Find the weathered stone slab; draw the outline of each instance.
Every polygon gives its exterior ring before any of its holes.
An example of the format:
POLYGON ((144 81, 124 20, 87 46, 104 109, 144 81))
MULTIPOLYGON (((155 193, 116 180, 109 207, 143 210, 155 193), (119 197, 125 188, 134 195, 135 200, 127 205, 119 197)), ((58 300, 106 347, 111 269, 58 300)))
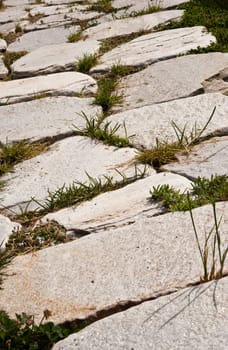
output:
POLYGON ((178 160, 178 163, 176 162, 164 166, 164 169, 170 171, 177 173, 186 175, 191 178, 195 178, 199 176, 209 178, 215 174, 219 175, 228 174, 228 136, 218 138, 214 138, 197 146, 194 147, 191 152, 187 155, 181 155, 177 156, 178 160))
POLYGON ((54 44, 59 44, 66 43, 68 40, 68 36, 72 33, 74 33, 80 30, 80 26, 77 26, 73 27, 73 25, 70 29, 66 29, 63 27, 52 28, 43 30, 39 30, 27 33, 17 38, 15 42, 14 42, 8 46, 8 51, 24 51, 22 50, 29 51, 27 52, 33 51, 43 46, 54 44))
POLYGON ((13 230, 16 230, 20 228, 21 226, 19 223, 13 222, 8 218, 0 214, 0 251, 5 248, 5 244, 6 244, 10 235, 12 234, 13 230))
POLYGON ((5 51, 7 47, 7 44, 5 40, 4 39, 0 39, 0 52, 5 51))
POLYGON ((0 24, 8 23, 9 22, 17 22, 24 17, 27 17, 27 13, 23 8, 23 7, 18 6, 17 8, 15 7, 7 7, 3 10, 5 11, 0 11, 0 24))
POLYGON ((53 219, 68 230, 75 230, 82 229, 88 231, 92 231, 106 228, 115 225, 123 225, 127 221, 132 220, 132 217, 145 211, 150 211, 151 215, 156 215, 163 212, 163 209, 155 203, 148 200, 150 190, 155 186, 167 184, 179 190, 184 191, 191 188, 191 182, 183 177, 167 173, 159 173, 135 182, 121 189, 114 191, 105 193, 98 196, 90 201, 82 203, 81 205, 65 209, 46 215, 42 220, 43 223, 53 219))
POLYGON ((99 49, 100 45, 98 41, 92 40, 88 40, 86 41, 81 41, 77 43, 68 43, 56 45, 49 45, 38 49, 22 57, 13 63, 11 67, 13 76, 16 77, 25 77, 37 75, 57 72, 71 70, 73 69, 77 60, 81 58, 86 54, 95 54, 99 49))
POLYGON ((59 73, 17 80, 13 80, 0 83, 0 104, 9 104, 22 101, 27 101, 38 97, 43 94, 55 95, 60 96, 75 96, 76 93, 95 93, 97 90, 97 84, 95 80, 88 75, 77 72, 62 72, 64 73, 59 73))
MULTIPOLYGON (((6 271, 8 276, 3 283, 0 293, 0 308, 13 315, 22 311, 35 315, 35 319, 39 322, 45 309, 51 310, 52 314, 50 320, 57 322, 82 318, 108 308, 112 308, 129 300, 142 301, 150 297, 157 296, 180 287, 184 287, 192 281, 198 280, 202 272, 202 268, 189 213, 185 212, 179 212, 153 217, 148 212, 138 217, 130 224, 121 228, 109 230, 87 236, 75 241, 46 249, 14 259, 6 271)), ((199 235, 200 242, 204 242, 205 232, 209 232, 213 224, 212 206, 204 206, 193 211, 199 235)), ((225 245, 227 241, 227 228, 228 202, 217 203, 217 213, 221 220, 220 228, 221 238, 225 245)))
POLYGON ((8 72, 8 71, 4 64, 2 57, 0 55, 0 79, 3 79, 7 76, 8 72))
POLYGON ((85 350, 89 349, 98 350, 128 350, 132 349, 137 350, 162 350, 179 349, 183 348, 187 350, 199 349, 203 350, 212 349, 227 350, 227 336, 228 320, 227 316, 228 310, 227 296, 228 284, 228 277, 219 280, 185 289, 173 294, 161 297, 153 301, 146 302, 138 306, 99 321, 79 332, 74 334, 59 342, 53 348, 53 350, 85 350))
POLYGON ((119 84, 119 93, 124 97, 121 106, 117 106, 116 109, 130 109, 156 103, 193 95, 202 92, 205 87, 204 85, 204 81, 213 75, 218 74, 219 71, 228 65, 228 53, 206 53, 208 54, 194 55, 190 55, 174 58, 166 61, 158 62, 137 73, 128 76, 122 79, 119 84))
POLYGON ((226 67, 226 68, 222 70, 216 75, 209 78, 202 83, 203 85, 204 91, 208 93, 215 92, 220 92, 226 95, 228 95, 228 67, 226 67))
MULTIPOLYGON (((27 203, 34 197, 39 201, 43 201, 48 194, 48 190, 55 191, 64 185, 69 186, 73 181, 90 182, 86 173, 95 178, 104 175, 113 175, 114 179, 120 179, 120 175, 114 170, 117 168, 121 171, 128 171, 129 176, 133 176, 135 169, 127 163, 135 156, 135 150, 130 148, 118 149, 115 147, 109 147, 85 137, 75 136, 60 141, 51 146, 49 150, 45 153, 23 162, 15 166, 14 172, 3 176, 3 180, 7 180, 7 186, 1 192, 1 204, 5 207, 15 207, 20 204, 27 203)), ((31 203, 30 208, 38 207, 37 203, 31 203)))
POLYGON ((168 23, 171 20, 179 20, 183 14, 183 11, 179 10, 174 10, 172 11, 163 11, 133 18, 129 18, 116 20, 109 22, 102 23, 94 27, 91 27, 84 31, 84 34, 91 39, 95 39, 97 40, 102 39, 134 33, 135 33, 141 30, 148 30, 160 24, 168 23))
POLYGON ((161 1, 153 0, 149 0, 151 1, 145 0, 115 0, 112 2, 112 6, 116 8, 126 7, 129 6, 129 7, 126 11, 126 13, 130 14, 138 12, 144 10, 148 9, 149 6, 158 6, 162 8, 162 9, 175 7, 181 4, 181 3, 185 3, 189 1, 190 0, 159 0, 161 1))
POLYGON ((4 143, 28 139, 32 141, 36 141, 48 138, 56 138, 71 133, 74 129, 73 124, 77 124, 78 127, 83 128, 85 127, 85 122, 81 115, 82 112, 89 116, 95 116, 102 113, 101 107, 95 106, 92 98, 62 97, 48 97, 23 103, 9 105, 0 107, 0 130, 1 128, 0 142, 4 143))
POLYGON ((191 133, 196 127, 199 132, 206 124, 215 106, 216 106, 216 109, 212 119, 202 135, 202 137, 212 133, 223 134, 227 129, 228 97, 221 94, 216 93, 212 94, 204 94, 193 97, 171 101, 169 102, 142 107, 111 115, 106 121, 112 121, 113 125, 117 123, 121 124, 121 126, 116 133, 124 137, 126 130, 128 135, 134 135, 130 138, 133 145, 139 147, 150 148, 156 145, 156 137, 161 141, 173 142, 177 140, 175 131, 172 125, 172 120, 182 131, 185 127, 185 135, 189 137, 191 133))
POLYGON ((207 33, 205 28, 201 26, 195 26, 197 27, 181 28, 148 34, 139 37, 125 44, 123 44, 104 54, 101 58, 101 63, 91 69, 91 73, 96 73, 108 71, 113 64, 118 64, 134 66, 145 66, 157 62, 157 61, 175 57, 181 54, 185 53, 191 49, 195 49, 198 47, 206 47, 216 41, 215 37, 209 33, 207 33))

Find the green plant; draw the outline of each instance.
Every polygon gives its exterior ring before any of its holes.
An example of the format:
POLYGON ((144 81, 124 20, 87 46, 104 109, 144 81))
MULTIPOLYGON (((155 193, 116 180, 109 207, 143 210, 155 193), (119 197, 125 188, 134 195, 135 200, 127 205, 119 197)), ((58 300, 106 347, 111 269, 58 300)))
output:
POLYGON ((82 39, 84 39, 84 37, 82 33, 82 31, 80 31, 73 33, 69 34, 67 38, 70 43, 76 42, 82 39))
POLYGON ((21 33, 22 32, 22 28, 20 24, 18 24, 20 23, 16 24, 15 29, 15 33, 21 33))
POLYGON ((10 67, 13 63, 14 62, 28 53, 27 51, 10 52, 6 51, 4 54, 3 59, 5 65, 8 69, 10 72, 10 67))
POLYGON ((94 11, 108 13, 116 12, 118 10, 112 7, 112 0, 98 0, 98 1, 94 3, 87 7, 86 11, 94 11))
POLYGON ((84 73, 88 73, 91 68, 95 65, 97 64, 98 60, 97 56, 94 54, 85 54, 82 58, 78 59, 78 60, 75 66, 75 69, 80 72, 84 73))
POLYGON ((119 94, 115 92, 115 90, 117 86, 117 79, 112 77, 112 78, 103 77, 99 79, 98 80, 98 91, 95 96, 95 100, 94 103, 101 106, 103 110, 104 113, 106 113, 116 104, 120 103, 122 99, 122 96, 118 95, 119 94))
POLYGON ((148 4, 147 8, 142 9, 144 10, 136 11, 132 11, 129 16, 130 17, 135 17, 144 15, 153 13, 162 11, 163 10, 158 2, 156 5, 154 5, 148 4))

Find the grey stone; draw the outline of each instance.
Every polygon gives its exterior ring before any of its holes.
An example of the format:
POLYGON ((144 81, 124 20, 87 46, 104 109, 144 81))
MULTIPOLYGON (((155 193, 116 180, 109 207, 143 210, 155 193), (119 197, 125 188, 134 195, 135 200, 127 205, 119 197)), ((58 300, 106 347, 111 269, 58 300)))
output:
POLYGON ((97 84, 95 80, 88 75, 77 72, 65 72, 61 73, 51 74, 44 76, 40 76, 17 80, 13 80, 0 83, 0 104, 8 104, 17 102, 30 100, 40 96, 40 94, 47 94, 61 96, 75 96, 76 93, 95 93, 97 90, 97 84))
POLYGON ((82 112, 91 117, 101 113, 102 111, 101 107, 93 105, 93 98, 61 97, 48 97, 23 103, 9 105, 0 107, 0 127, 1 131, 0 142, 5 143, 7 142, 27 140, 36 141, 48 138, 52 138, 54 139, 70 133, 74 130, 73 124, 77 124, 77 127, 84 128, 85 126, 85 122, 81 115, 82 112))
POLYGON ((204 87, 204 81, 213 75, 218 74, 219 71, 228 65, 228 53, 206 53, 208 54, 190 55, 174 58, 166 61, 158 62, 137 73, 128 76, 122 79, 119 84, 119 93, 124 97, 121 106, 115 108, 124 110, 152 104, 188 96, 194 95, 203 91, 204 87))
POLYGON ((3 79, 7 76, 8 72, 8 71, 4 64, 2 57, 0 55, 0 79, 3 79))
POLYGON ((12 234, 13 230, 16 230, 21 228, 21 226, 19 223, 13 222, 8 218, 0 214, 0 254, 2 249, 4 249, 10 235, 12 234))
MULTIPOLYGON (((148 212, 138 217, 130 225, 86 236, 73 242, 44 249, 33 254, 16 257, 7 268, 6 272, 8 276, 4 281, 0 293, 0 308, 13 316, 23 309, 26 313, 34 315, 37 322, 42 318, 44 308, 52 312, 51 320, 55 322, 63 322, 86 317, 110 309, 115 309, 131 300, 135 302, 158 296, 185 287, 190 283, 198 281, 202 271, 200 256, 195 239, 189 212, 178 212, 152 217, 148 212)), ((193 214, 197 227, 201 244, 205 241, 205 232, 209 232, 213 225, 212 206, 207 205, 193 210, 193 214)), ((217 204, 217 214, 221 219, 220 228, 222 244, 221 249, 223 250, 227 242, 227 236, 228 202, 217 204)), ((226 260, 225 269, 228 267, 226 260)))
POLYGON ((145 10, 149 8, 149 6, 159 6, 164 9, 167 8, 172 8, 177 6, 181 4, 181 3, 185 3, 189 1, 190 0, 159 0, 161 1, 153 0, 149 0, 151 1, 145 0, 114 0, 112 3, 113 7, 118 8, 125 7, 129 6, 130 7, 126 10, 126 14, 130 14, 145 10))
POLYGON ((67 43, 56 45, 50 45, 42 47, 22 57, 13 63, 11 67, 13 76, 16 77, 24 77, 37 75, 69 70, 73 69, 77 60, 81 58, 86 54, 94 54, 98 52, 100 44, 96 41, 92 40, 86 41, 81 41, 77 43, 67 43))
POLYGON ((24 17, 27 17, 27 12, 22 8, 24 7, 7 7, 2 11, 0 11, 0 24, 2 24, 10 22, 17 22, 24 17))
POLYGON ((42 222, 46 222, 52 220, 56 221, 68 230, 73 230, 82 229, 88 231, 92 231, 106 228, 115 225, 122 225, 126 224, 126 221, 132 220, 132 217, 142 212, 147 211, 154 215, 160 214, 164 211, 157 203, 151 202, 148 199, 150 191, 154 186, 156 187, 164 184, 168 184, 176 189, 183 191, 191 189, 190 181, 183 177, 167 173, 162 173, 160 174, 156 174, 135 182, 121 189, 114 191, 105 193, 98 196, 90 201, 82 203, 81 205, 65 209, 52 213, 46 215, 42 220, 42 222))
MULTIPOLYGON (((55 191, 65 184, 67 186, 73 183, 73 181, 81 181, 79 182, 89 181, 87 173, 91 176, 96 178, 103 175, 109 175, 114 177, 114 179, 120 179, 120 175, 115 170, 116 167, 122 172, 126 171, 131 177, 134 173, 134 167, 127 164, 135 155, 135 150, 130 148, 118 149, 114 147, 109 147, 97 142, 93 141, 86 137, 76 136, 67 138, 52 145, 48 151, 33 158, 25 161, 15 166, 14 172, 3 176, 3 180, 7 180, 7 185, 1 192, 1 205, 5 207, 14 207, 15 212, 19 206, 27 203, 34 197, 41 202, 48 196, 48 190, 55 191)), ((29 207, 31 209, 38 207, 33 201, 29 207)))
POLYGON ((176 20, 180 19, 184 12, 180 10, 175 10, 173 11, 163 11, 156 13, 146 15, 133 18, 129 18, 116 20, 109 22, 102 23, 94 27, 91 27, 84 31, 84 34, 91 39, 95 39, 97 40, 102 39, 134 33, 135 33, 141 30, 147 30, 151 29, 157 25, 166 23, 172 20, 176 20))
POLYGON ((224 136, 226 137, 215 138, 196 146, 186 155, 178 155, 177 157, 178 161, 167 165, 163 167, 163 169, 177 173, 183 174, 191 178, 195 178, 199 176, 209 178, 214 174, 221 175, 228 174, 228 136, 224 136))
POLYGON ((206 28, 199 26, 195 26, 197 27, 182 28, 147 34, 139 37, 125 44, 123 44, 104 54, 101 58, 101 63, 91 69, 91 73, 96 73, 108 71, 113 64, 120 64, 134 66, 145 66, 157 62, 157 61, 175 57, 181 54, 185 53, 191 49, 195 49, 198 47, 206 47, 216 41, 215 37, 209 33, 206 32, 206 28))
POLYGON ((228 95, 228 67, 226 67, 218 73, 218 74, 211 77, 204 81, 202 84, 205 92, 209 93, 214 92, 220 92, 226 95, 228 95))
POLYGON ((173 142, 177 140, 174 128, 171 123, 174 122, 182 131, 185 127, 185 136, 190 136, 191 132, 196 130, 198 132, 205 126, 215 106, 217 107, 211 121, 202 135, 203 136, 210 135, 208 134, 220 135, 226 132, 227 124, 228 102, 228 97, 218 93, 212 94, 204 94, 183 99, 175 100, 168 102, 146 106, 111 115, 106 121, 112 122, 112 126, 117 123, 121 125, 117 132, 118 135, 125 136, 126 131, 132 142, 136 147, 150 148, 156 145, 156 141, 157 137, 161 141, 173 142))
POLYGON ((70 27, 72 28, 67 29, 60 27, 47 29, 43 30, 39 30, 27 33, 19 37, 12 43, 8 47, 8 51, 33 51, 44 46, 54 44, 58 44, 67 43, 69 35, 76 32, 80 30, 80 26, 70 27))
POLYGON ((228 284, 228 279, 227 277, 220 280, 197 286, 195 286, 181 290, 174 294, 163 296, 153 301, 149 301, 125 311, 96 322, 85 329, 66 338, 55 345, 51 350, 85 350, 89 349, 98 350, 133 350, 168 350, 172 349, 201 350, 216 349, 223 350, 227 350, 227 336, 228 320, 227 316, 228 310, 227 296, 228 284))
POLYGON ((7 47, 7 44, 5 40, 4 39, 0 39, 0 52, 5 51, 7 47))

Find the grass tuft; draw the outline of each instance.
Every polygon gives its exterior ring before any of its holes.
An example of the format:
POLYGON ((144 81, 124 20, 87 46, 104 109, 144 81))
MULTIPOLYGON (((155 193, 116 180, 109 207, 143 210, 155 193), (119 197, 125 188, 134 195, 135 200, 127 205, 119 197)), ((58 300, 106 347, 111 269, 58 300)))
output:
POLYGON ((117 9, 113 8, 112 4, 112 0, 99 0, 95 3, 94 3, 87 7, 86 11, 94 11, 106 13, 113 13, 117 11, 117 9))
POLYGON ((9 72, 11 68, 10 67, 14 62, 28 53, 27 51, 10 52, 6 51, 4 54, 3 59, 3 61, 5 65, 8 68, 9 72))
POLYGON ((92 67, 96 65, 98 63, 98 59, 96 55, 97 54, 85 54, 82 58, 78 60, 75 66, 76 71, 78 71, 82 73, 88 73, 92 67))
POLYGON ((118 94, 115 90, 117 86, 117 79, 112 77, 111 78, 105 77, 101 77, 103 78, 98 79, 98 91, 96 94, 94 104, 100 105, 102 108, 104 113, 106 113, 115 105, 121 102, 122 100, 122 96, 118 95, 118 94))
POLYGON ((82 31, 80 31, 73 33, 69 34, 67 38, 68 42, 72 43, 76 42, 85 38, 82 33, 82 31))

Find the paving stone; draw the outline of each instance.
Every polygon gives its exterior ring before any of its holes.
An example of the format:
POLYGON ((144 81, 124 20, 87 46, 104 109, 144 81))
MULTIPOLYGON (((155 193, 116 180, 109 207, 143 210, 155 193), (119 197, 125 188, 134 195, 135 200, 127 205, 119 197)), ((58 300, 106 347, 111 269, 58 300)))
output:
POLYGON ((89 349, 98 350, 133 350, 157 350, 155 349, 163 350, 178 349, 195 350, 199 349, 203 350, 212 349, 227 350, 227 336, 228 320, 227 316, 228 310, 227 296, 228 284, 228 277, 219 280, 193 287, 187 288, 170 295, 163 296, 153 301, 149 301, 125 311, 96 322, 80 332, 76 333, 57 343, 52 350, 85 350, 89 349))
POLYGON ((126 131, 132 142, 136 147, 150 148, 156 145, 156 140, 172 142, 177 140, 176 134, 172 125, 172 120, 182 131, 185 127, 185 135, 190 136, 191 132, 195 130, 195 126, 199 130, 205 126, 215 106, 216 106, 216 109, 212 119, 202 135, 203 137, 212 133, 219 135, 226 133, 227 127, 228 97, 218 93, 204 94, 192 97, 181 99, 159 104, 155 104, 130 110, 112 115, 105 121, 111 121, 113 126, 117 123, 121 125, 117 132, 118 135, 125 136, 126 131))
POLYGON ((48 97, 23 103, 9 105, 0 107, 0 125, 1 131, 0 142, 4 143, 28 139, 32 141, 36 141, 48 138, 56 138, 71 133, 74 129, 73 124, 77 124, 77 127, 84 128, 85 126, 85 121, 81 115, 82 112, 89 116, 95 116, 102 113, 101 107, 93 105, 93 98, 61 97, 48 97))
POLYGON ((214 138, 208 141, 194 147, 188 155, 181 155, 177 156, 178 161, 167 165, 163 167, 165 170, 172 171, 176 173, 183 174, 191 178, 195 178, 199 176, 209 178, 214 174, 221 175, 228 174, 228 136, 218 138, 214 138))
POLYGON ((28 54, 22 57, 16 61, 11 65, 12 73, 14 77, 24 77, 57 72, 71 70, 73 69, 77 60, 81 58, 86 54, 95 54, 99 49, 100 44, 94 40, 89 40, 85 41, 81 41, 77 43, 68 43, 52 45, 48 45, 35 50, 28 54))
POLYGON ((174 58, 166 61, 158 62, 137 73, 128 76, 122 79, 119 84, 119 93, 124 97, 121 106, 117 106, 115 109, 124 110, 152 104, 197 94, 205 90, 204 81, 213 75, 218 74, 219 71, 228 65, 228 53, 206 53, 208 54, 196 55, 190 55, 174 58))
POLYGON ((3 79, 7 76, 8 72, 7 68, 5 66, 1 55, 0 58, 0 79, 3 79))
POLYGON ((148 9, 149 6, 159 6, 164 9, 167 8, 172 8, 177 6, 181 4, 181 3, 185 3, 189 1, 190 0, 160 0, 162 1, 153 0, 147 1, 149 0, 114 0, 112 3, 113 7, 118 8, 129 6, 129 7, 126 11, 126 13, 130 14, 136 12, 142 11, 143 10, 148 9))
POLYGON ((17 22, 21 19, 25 17, 27 17, 27 13, 24 9, 23 7, 18 6, 17 8, 15 7, 7 7, 2 11, 0 11, 0 24, 2 24, 10 22, 17 22))
MULTIPOLYGON (((52 311, 51 321, 62 322, 79 318, 83 318, 109 308, 117 309, 117 305, 126 303, 130 300, 139 301, 173 291, 199 279, 202 272, 200 256, 195 239, 189 212, 177 212, 154 217, 150 217, 150 212, 135 218, 134 223, 123 227, 89 235, 75 241, 42 250, 38 252, 15 258, 5 271, 8 275, 3 284, 0 293, 0 308, 13 315, 22 311, 35 315, 35 320, 39 322, 45 309, 52 311)), ((195 209, 193 213, 201 242, 205 240, 205 232, 209 232, 213 224, 212 206, 207 206, 195 209)), ((227 240, 226 236, 228 215, 228 202, 217 203, 217 214, 221 219, 220 228, 223 250, 227 240)), ((224 267, 227 268, 227 260, 224 267)))
POLYGON ((141 30, 148 30, 160 24, 168 23, 171 20, 176 20, 180 19, 184 12, 180 10, 175 10, 173 11, 163 11, 156 13, 146 15, 133 18, 129 18, 117 20, 113 20, 112 22, 108 22, 102 23, 94 27, 91 27, 84 31, 84 34, 91 39, 95 39, 97 40, 102 39, 134 33, 135 33, 141 30))
POLYGON ((191 182, 183 177, 167 173, 159 173, 138 181, 118 190, 102 194, 87 202, 82 203, 81 205, 68 208, 46 215, 42 220, 42 222, 46 222, 52 220, 56 221, 68 230, 76 231, 81 229, 92 232, 91 231, 102 229, 115 225, 123 225, 123 221, 125 222, 131 220, 133 216, 142 212, 147 211, 154 215, 160 214, 164 211, 157 203, 151 202, 148 199, 150 195, 150 190, 155 186, 167 184, 179 190, 184 191, 191 188, 191 182))
MULTIPOLYGON (((14 207, 14 211, 18 210, 18 206, 29 202, 32 196, 41 202, 48 196, 48 190, 55 191, 64 185, 68 186, 74 181, 78 181, 82 182, 89 181, 87 173, 91 176, 96 178, 103 175, 113 175, 114 179, 120 179, 120 174, 114 169, 116 168, 132 177, 135 171, 134 166, 130 166, 127 162, 132 161, 136 151, 131 148, 117 149, 114 147, 109 147, 85 137, 75 136, 63 140, 56 143, 50 147, 49 151, 19 164, 14 168, 14 172, 3 176, 3 180, 7 180, 7 185, 1 192, 1 205, 5 207, 14 207)), ((37 203, 31 203, 30 208, 38 207, 37 203)))
POLYGON ((226 95, 228 95, 228 67, 226 67, 218 73, 218 74, 211 77, 204 81, 202 84, 205 92, 209 93, 214 92, 220 92, 226 95))
MULTIPOLYGON (((43 16, 47 16, 65 13, 68 13, 71 8, 65 5, 55 5, 53 6, 39 6, 35 7, 29 11, 29 12, 31 16, 35 16, 39 14, 43 14, 43 16)), ((72 10, 76 9, 74 8, 76 7, 72 7, 72 10)))
POLYGON ((7 243, 9 237, 12 233, 13 230, 16 230, 21 228, 21 226, 19 223, 13 222, 8 218, 0 214, 0 252, 1 254, 1 250, 5 248, 5 244, 7 243))
POLYGON ((5 40, 4 39, 0 39, 0 52, 5 51, 7 47, 7 44, 5 40))
POLYGON ((196 27, 182 28, 147 34, 139 37, 125 44, 123 44, 104 54, 100 59, 101 63, 91 69, 91 73, 96 73, 108 71, 113 64, 118 64, 134 66, 145 66, 156 62, 160 60, 163 60, 174 57, 187 52, 191 49, 195 49, 198 47, 206 47, 217 40, 209 33, 207 33, 205 28, 201 26, 196 27))
POLYGON ((47 94, 61 96, 75 96, 76 93, 85 93, 83 94, 95 93, 97 90, 97 84, 95 80, 89 76, 85 74, 77 72, 64 72, 62 73, 51 74, 44 76, 40 76, 28 78, 17 80, 13 80, 0 83, 0 104, 9 104, 22 101, 27 101, 38 97, 43 94, 47 94))

